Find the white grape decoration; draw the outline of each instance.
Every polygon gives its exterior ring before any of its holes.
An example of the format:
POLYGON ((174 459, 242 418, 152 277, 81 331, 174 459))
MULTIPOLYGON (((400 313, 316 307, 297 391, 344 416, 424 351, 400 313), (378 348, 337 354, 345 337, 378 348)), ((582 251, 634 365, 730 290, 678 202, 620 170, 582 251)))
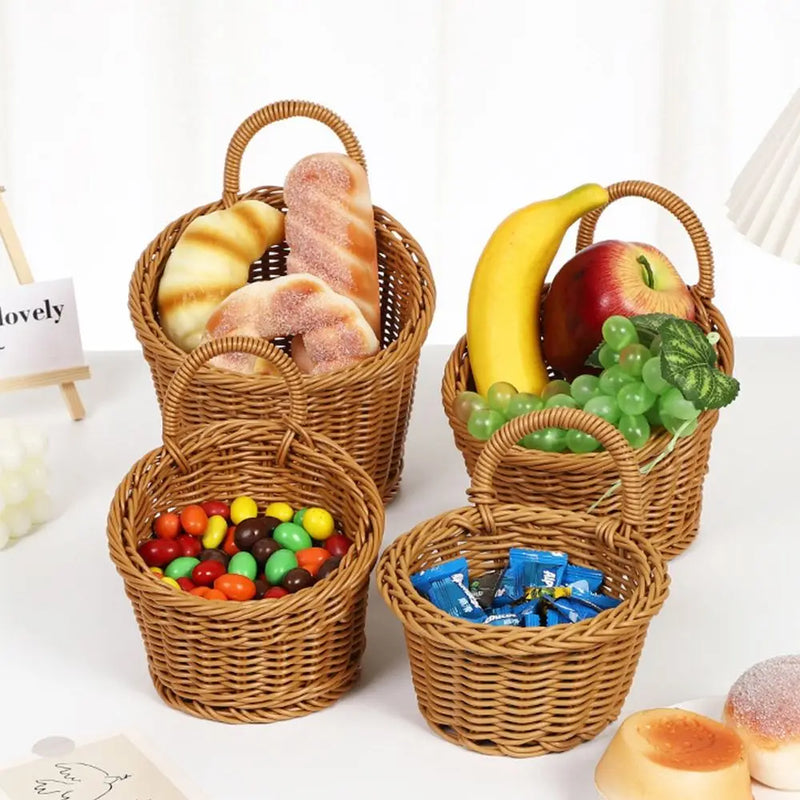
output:
POLYGON ((10 541, 27 535, 37 526, 49 519, 51 511, 51 501, 47 492, 48 470, 45 461, 47 442, 45 435, 35 427, 16 423, 10 420, 1 420, 0 425, 0 549, 6 547, 10 541))

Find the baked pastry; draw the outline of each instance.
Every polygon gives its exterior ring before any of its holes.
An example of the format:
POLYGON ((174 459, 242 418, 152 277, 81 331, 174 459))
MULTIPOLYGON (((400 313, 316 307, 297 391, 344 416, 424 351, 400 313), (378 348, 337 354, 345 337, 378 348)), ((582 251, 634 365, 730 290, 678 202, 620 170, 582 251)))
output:
POLYGON ((733 728, 744 742, 752 776, 764 785, 783 790, 800 790, 800 656, 788 655, 772 658, 756 664, 740 676, 730 689, 723 712, 724 721, 733 728))
MULTIPOLYGON (((376 336, 353 301, 336 293, 323 281, 311 275, 293 274, 245 285, 231 294, 214 310, 207 323, 204 340, 231 335, 241 335, 273 339, 280 337, 303 335, 304 347, 300 358, 293 352, 298 368, 304 373, 321 374, 352 366, 377 351, 379 346, 376 336)), ((221 368, 243 373, 269 372, 264 361, 248 354, 233 353, 217 356, 209 362, 221 368)))
POLYGON ((595 783, 601 800, 752 800, 751 782, 743 743, 734 731, 713 719, 681 709, 653 709, 632 714, 620 726, 597 766, 595 774, 595 783))
POLYGON ((257 200, 244 200, 236 203, 229 208, 216 211, 198 217, 189 224, 177 241, 168 259, 159 283, 157 301, 160 323, 167 337, 180 348, 188 352, 199 344, 207 321, 212 312, 223 299, 248 281, 250 265, 270 246, 282 241, 284 229, 284 216, 279 210, 257 200))
POLYGON ((289 248, 287 274, 305 273, 313 275, 323 280, 336 292, 354 301, 377 336, 381 333, 379 286, 374 218, 366 172, 357 162, 343 154, 323 153, 308 156, 297 163, 290 171, 285 180, 284 195, 286 206, 286 240, 289 248))

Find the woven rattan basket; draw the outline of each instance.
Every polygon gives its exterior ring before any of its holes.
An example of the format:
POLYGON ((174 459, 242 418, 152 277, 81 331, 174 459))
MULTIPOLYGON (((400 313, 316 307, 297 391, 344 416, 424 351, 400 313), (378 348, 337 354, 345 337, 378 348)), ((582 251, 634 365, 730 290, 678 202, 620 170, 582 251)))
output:
POLYGON ((383 504, 374 483, 352 458, 327 438, 305 428, 305 384, 291 359, 267 342, 233 336, 203 345, 185 358, 166 391, 163 420, 163 446, 147 454, 135 464, 116 490, 108 520, 109 553, 124 581, 146 649, 149 670, 156 690, 169 705, 202 717, 227 722, 266 722, 299 716, 329 706, 356 682, 365 645, 365 620, 369 577, 377 558, 383 531, 383 504), (312 587, 282 598, 236 602, 211 601, 172 589, 151 572, 137 552, 137 545, 149 536, 156 513, 211 499, 231 500, 242 493, 254 497, 261 511, 270 500, 288 501, 295 506, 319 505, 331 511, 353 543, 336 573, 312 587), (247 351, 268 359, 279 368, 291 402, 286 418, 267 421, 227 421, 186 429, 180 418, 197 369, 209 358, 221 353, 247 351))
POLYGON ((376 577, 383 596, 404 627, 413 681, 421 713, 434 731, 452 742, 482 753, 523 757, 565 751, 597 735, 618 716, 631 684, 651 618, 659 611, 667 595, 668 581, 664 560, 638 531, 642 513, 642 485, 632 451, 620 434, 604 420, 577 410, 559 407, 511 420, 488 441, 476 464, 470 494, 475 505, 457 509, 424 522, 397 539, 381 556, 376 577), (582 622, 543 628, 494 627, 453 618, 424 599, 410 583, 411 574, 462 555, 468 559, 470 577, 507 565, 509 547, 527 547, 565 551, 573 562, 604 570, 607 593, 625 599, 619 606, 582 622), (578 427, 602 440, 621 475, 623 506, 619 517, 601 517, 541 506, 498 503, 495 478, 513 443, 529 431, 549 426, 578 427))
MULTIPOLYGON (((380 208, 374 207, 381 300, 381 349, 378 354, 347 370, 302 378, 308 402, 307 425, 344 447, 374 480, 385 501, 396 492, 401 477, 405 439, 414 393, 419 354, 432 318, 436 294, 429 265, 419 245, 396 220, 380 208)), ((257 199, 284 210, 282 187, 264 186, 240 195, 239 181, 242 153, 253 136, 268 124, 293 117, 308 117, 322 122, 336 133, 348 155, 366 167, 360 144, 347 124, 328 109, 309 102, 287 101, 266 106, 247 118, 236 131, 226 152, 223 199, 195 209, 172 222, 148 245, 136 265, 129 290, 129 311, 151 372, 159 404, 163 407, 167 387, 185 354, 165 337, 157 318, 156 303, 159 280, 175 242, 189 223, 199 215, 231 205, 241 198, 257 199)), ((210 367, 200 370, 181 416, 187 426, 232 418, 248 419, 276 415, 287 408, 283 382, 274 377, 242 375, 210 367)), ((251 267, 250 281, 266 280, 285 273, 287 249, 284 243, 271 248, 251 267)), ((274 343, 285 350, 289 340, 279 340, 274 343)))
MULTIPOLYGON (((704 478, 707 472, 712 433, 718 418, 718 411, 706 411, 700 415, 697 430, 690 436, 679 440, 673 452, 643 478, 644 516, 642 531, 668 559, 690 546, 699 528, 704 478)), ((606 493, 615 480, 616 473, 610 453, 600 452, 577 455, 570 453, 547 453, 514 446, 500 466, 495 481, 495 492, 501 502, 534 503, 577 511, 586 511, 606 493)), ((720 337, 717 347, 721 368, 730 375, 733 368, 733 344, 730 332, 722 315, 714 305, 713 258, 706 232, 692 209, 682 200, 666 189, 639 180, 614 184, 607 188, 611 202, 626 197, 637 196, 655 202, 676 216, 691 237, 699 265, 699 281, 690 290, 695 303, 696 321, 706 332, 717 331, 720 337)), ((456 396, 465 389, 474 389, 465 336, 458 343, 446 364, 442 385, 442 402, 458 447, 464 458, 469 474, 474 471, 483 443, 469 435, 465 424, 455 417, 452 407, 456 396)), ((641 467, 651 461, 667 446, 672 436, 663 430, 634 454, 641 467)), ((602 208, 589 213, 582 219, 578 233, 576 252, 592 244, 596 224, 602 208)), ((621 500, 615 493, 597 506, 598 514, 620 513, 621 500)))

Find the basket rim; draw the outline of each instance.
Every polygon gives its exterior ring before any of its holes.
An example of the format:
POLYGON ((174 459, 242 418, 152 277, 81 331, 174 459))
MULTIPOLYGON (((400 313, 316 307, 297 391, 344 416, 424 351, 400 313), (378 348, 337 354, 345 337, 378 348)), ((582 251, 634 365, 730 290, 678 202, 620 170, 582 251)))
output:
MULTIPOLYGON (((328 462, 354 483, 366 516, 367 536, 362 545, 354 540, 340 566, 331 576, 302 591, 265 602, 260 600, 242 601, 210 601, 173 588, 164 583, 127 544, 123 532, 123 521, 129 512, 131 492, 140 482, 147 483, 149 467, 166 462, 177 468, 176 463, 165 444, 152 449, 135 462, 117 486, 108 511, 106 530, 110 556, 127 587, 156 600, 161 607, 217 621, 262 621, 315 609, 322 604, 337 600, 339 606, 345 607, 344 598, 361 592, 369 582, 369 576, 377 561, 384 531, 385 509, 376 485, 366 472, 338 445, 323 435, 306 429, 304 433, 313 446, 320 463, 328 462)), ((182 450, 186 444, 198 438, 198 428, 208 435, 258 432, 274 436, 277 442, 284 437, 285 429, 279 421, 228 420, 183 429, 175 441, 182 450)))
MULTIPOLYGON (((380 375, 385 364, 397 360, 403 362, 414 360, 422 348, 432 321, 436 298, 435 284, 429 263, 420 246, 407 230, 390 214, 378 206, 372 205, 377 224, 380 217, 387 219, 400 235, 397 241, 403 245, 403 256, 414 268, 420 289, 420 302, 414 304, 412 316, 400 331, 396 339, 370 357, 351 367, 319 375, 302 375, 307 392, 314 393, 328 389, 360 384, 380 375)), ((145 247, 137 261, 129 285, 128 306, 137 339, 146 351, 155 349, 154 356, 174 371, 186 354, 167 338, 155 317, 154 306, 155 297, 145 298, 142 289, 142 277, 145 267, 152 261, 146 257, 147 252, 161 238, 183 226, 186 219, 224 208, 224 201, 220 199, 200 206, 181 215, 165 226, 145 247)), ((235 373, 206 365, 197 374, 196 380, 213 385, 236 383, 244 391, 257 387, 278 388, 282 379, 272 376, 235 373)), ((281 186, 263 185, 238 195, 238 199, 261 199, 263 195, 283 191, 281 186)))
MULTIPOLYGON (((542 653, 543 648, 570 650, 597 645, 601 639, 612 640, 628 635, 629 630, 647 622, 659 612, 667 596, 670 581, 665 560, 645 537, 632 530, 615 540, 620 544, 626 543, 641 551, 651 572, 638 574, 639 582, 631 597, 625 599, 615 608, 605 610, 597 616, 574 623, 549 627, 526 628, 509 626, 491 626, 455 617, 438 608, 420 594, 411 583, 407 560, 407 552, 415 538, 422 538, 425 549, 435 545, 447 525, 456 526, 464 519, 480 524, 481 514, 475 506, 464 506, 443 513, 418 524, 398 537, 384 551, 378 563, 376 581, 384 600, 401 623, 425 639, 452 643, 453 638, 459 638, 458 649, 482 655, 528 656, 542 653), (652 590, 652 599, 645 593, 652 590)), ((497 503, 492 505, 493 513, 558 515, 594 529, 604 520, 582 512, 558 511, 537 504, 497 503)))

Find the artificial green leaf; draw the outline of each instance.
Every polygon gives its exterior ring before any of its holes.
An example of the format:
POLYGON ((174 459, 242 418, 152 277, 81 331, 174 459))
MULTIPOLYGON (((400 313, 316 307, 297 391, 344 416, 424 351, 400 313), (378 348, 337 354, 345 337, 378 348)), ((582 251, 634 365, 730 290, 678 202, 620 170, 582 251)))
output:
POLYGON ((587 358, 584 365, 602 370, 602 365, 599 360, 599 354, 600 350, 604 343, 602 340, 587 358))
POLYGON ((739 391, 739 381, 718 370, 716 352, 702 331, 695 323, 677 318, 664 321, 659 330, 662 339, 661 366, 664 379, 678 388, 686 399, 690 400, 700 409, 720 408, 733 402, 739 391))
POLYGON ((655 336, 659 334, 662 325, 668 320, 677 319, 674 315, 663 313, 653 313, 649 314, 637 315, 630 317, 630 321, 633 323, 639 337, 639 341, 645 346, 650 347, 655 336))

